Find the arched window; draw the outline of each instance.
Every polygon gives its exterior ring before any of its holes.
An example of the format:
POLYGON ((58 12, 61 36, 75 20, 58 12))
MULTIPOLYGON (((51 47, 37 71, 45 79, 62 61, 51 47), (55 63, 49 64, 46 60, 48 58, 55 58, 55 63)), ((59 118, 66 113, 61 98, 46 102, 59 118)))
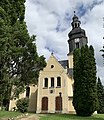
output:
POLYGON ((30 98, 29 97, 30 93, 30 87, 28 85, 26 88, 26 97, 30 98))
POLYGON ((42 110, 47 111, 48 109, 48 97, 43 97, 42 100, 42 110))
POLYGON ((61 87, 61 77, 57 77, 57 87, 61 87))
POLYGON ((75 48, 79 48, 80 46, 79 40, 80 42, 79 38, 76 38, 75 41, 75 48))
POLYGON ((48 87, 48 78, 44 78, 44 87, 48 87))
POLYGON ((77 28, 77 23, 75 23, 75 28, 77 28))
POLYGON ((54 77, 51 77, 51 87, 54 87, 54 77))
POLYGON ((75 45, 76 45, 75 48, 79 48, 79 42, 76 42, 75 45))

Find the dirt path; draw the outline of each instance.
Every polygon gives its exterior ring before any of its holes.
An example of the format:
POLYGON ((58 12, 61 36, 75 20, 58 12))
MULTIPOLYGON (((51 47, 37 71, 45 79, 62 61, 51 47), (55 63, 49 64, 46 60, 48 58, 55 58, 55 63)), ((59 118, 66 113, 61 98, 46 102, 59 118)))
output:
POLYGON ((30 115, 19 119, 17 120, 39 120, 39 116, 35 114, 34 115, 30 115))
POLYGON ((0 117, 0 120, 39 120, 39 116, 41 115, 35 114, 31 114, 33 115, 20 116, 14 118, 8 119, 10 118, 3 118, 1 119, 0 117))

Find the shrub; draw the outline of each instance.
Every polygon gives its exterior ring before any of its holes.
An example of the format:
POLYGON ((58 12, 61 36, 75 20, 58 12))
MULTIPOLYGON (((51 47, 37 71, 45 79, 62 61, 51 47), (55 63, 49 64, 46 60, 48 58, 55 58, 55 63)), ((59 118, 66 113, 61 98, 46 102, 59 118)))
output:
POLYGON ((16 104, 18 111, 23 112, 21 113, 27 112, 29 103, 29 99, 27 98, 23 98, 16 101, 18 102, 16 104))

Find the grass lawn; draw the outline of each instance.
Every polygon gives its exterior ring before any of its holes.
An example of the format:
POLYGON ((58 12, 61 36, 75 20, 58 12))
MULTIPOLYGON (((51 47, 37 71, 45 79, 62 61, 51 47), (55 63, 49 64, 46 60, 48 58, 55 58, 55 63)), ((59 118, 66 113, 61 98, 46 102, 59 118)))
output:
MULTIPOLYGON (((94 115, 90 117, 80 117, 76 115, 64 114, 38 114, 36 115, 40 117, 40 119, 38 120, 104 120, 104 114, 100 114, 94 115)), ((2 111, 0 111, 0 118, 10 118, 22 115, 24 113, 16 112, 2 111)), ((35 113, 29 113, 30 115, 35 113)))
POLYGON ((24 114, 19 112, 6 111, 0 111, 0 118, 8 118, 9 116, 9 118, 18 116, 24 114))
POLYGON ((94 115, 90 117, 80 117, 76 115, 62 114, 47 114, 43 115, 41 118, 40 116, 40 120, 104 120, 104 114, 100 114, 94 115))

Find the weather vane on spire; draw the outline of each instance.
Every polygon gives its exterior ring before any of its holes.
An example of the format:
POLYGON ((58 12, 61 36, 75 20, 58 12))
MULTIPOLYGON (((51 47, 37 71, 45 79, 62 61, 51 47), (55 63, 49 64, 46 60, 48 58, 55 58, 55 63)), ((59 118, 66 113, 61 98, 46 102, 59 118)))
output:
POLYGON ((51 54, 51 55, 55 54, 53 53, 54 51, 52 49, 51 54))

